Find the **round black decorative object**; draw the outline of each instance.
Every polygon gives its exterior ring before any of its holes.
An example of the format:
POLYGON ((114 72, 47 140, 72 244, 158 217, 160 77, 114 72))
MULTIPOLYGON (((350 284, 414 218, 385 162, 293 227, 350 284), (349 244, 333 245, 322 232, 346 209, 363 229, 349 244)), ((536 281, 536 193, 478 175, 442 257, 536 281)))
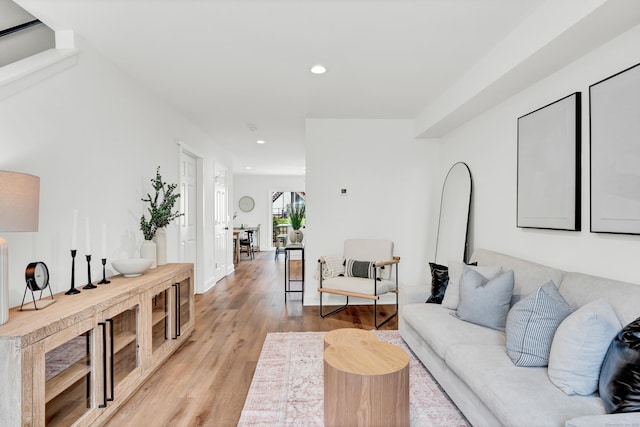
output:
POLYGON ((47 267, 45 263, 41 262, 33 262, 28 264, 25 271, 25 278, 27 287, 32 291, 42 290, 46 289, 49 285, 49 272, 47 267))
POLYGON ((55 302, 49 282, 49 272, 45 263, 41 262, 33 262, 28 264, 25 271, 25 279, 26 283, 25 290, 20 308, 20 310, 29 310, 33 309, 38 310, 47 306, 55 302), (33 307, 29 309, 30 303, 28 304, 26 309, 24 304, 27 293, 27 290, 31 292, 33 303, 33 307), (42 299, 42 292, 48 287, 51 298, 52 299, 44 301, 42 299), (37 300, 41 303, 39 308, 35 296, 34 291, 40 291, 40 298, 37 300))

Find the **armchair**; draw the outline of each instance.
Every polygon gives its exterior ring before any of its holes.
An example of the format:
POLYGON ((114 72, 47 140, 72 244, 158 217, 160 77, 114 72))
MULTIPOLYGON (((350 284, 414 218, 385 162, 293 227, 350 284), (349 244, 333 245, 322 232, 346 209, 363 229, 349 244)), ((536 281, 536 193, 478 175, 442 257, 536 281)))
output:
POLYGON ((321 257, 318 262, 319 268, 320 316, 324 318, 345 309, 349 303, 349 297, 354 297, 368 299, 374 301, 374 323, 376 330, 398 314, 398 265, 401 257, 393 256, 393 242, 389 240, 369 239, 350 239, 345 241, 343 257, 321 257), (379 324, 377 320, 377 303, 382 294, 395 293, 395 311, 379 324), (323 312, 323 293, 346 296, 346 303, 334 310, 327 313, 323 312))

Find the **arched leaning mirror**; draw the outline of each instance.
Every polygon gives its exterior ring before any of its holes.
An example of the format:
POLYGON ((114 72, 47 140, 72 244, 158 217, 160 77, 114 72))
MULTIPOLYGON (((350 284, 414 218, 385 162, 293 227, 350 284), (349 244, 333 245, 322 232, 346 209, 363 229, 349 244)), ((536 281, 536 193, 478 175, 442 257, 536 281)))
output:
POLYGON ((435 253, 435 263, 447 266, 450 260, 466 261, 467 253, 467 239, 472 187, 471 173, 467 165, 461 161, 453 165, 448 172, 443 185, 435 253))

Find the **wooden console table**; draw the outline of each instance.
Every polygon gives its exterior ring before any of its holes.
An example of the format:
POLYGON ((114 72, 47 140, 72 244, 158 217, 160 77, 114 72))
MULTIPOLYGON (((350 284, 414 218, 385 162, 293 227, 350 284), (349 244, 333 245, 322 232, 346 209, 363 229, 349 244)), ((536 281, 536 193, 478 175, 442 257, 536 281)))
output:
POLYGON ((0 395, 0 412, 3 426, 87 426, 102 425, 187 338, 194 330, 193 264, 168 264, 146 272, 141 276, 133 278, 118 276, 110 278, 111 283, 73 295, 55 294, 56 303, 42 310, 28 311, 10 310, 9 321, 0 327, 0 381, 4 390, 0 395))

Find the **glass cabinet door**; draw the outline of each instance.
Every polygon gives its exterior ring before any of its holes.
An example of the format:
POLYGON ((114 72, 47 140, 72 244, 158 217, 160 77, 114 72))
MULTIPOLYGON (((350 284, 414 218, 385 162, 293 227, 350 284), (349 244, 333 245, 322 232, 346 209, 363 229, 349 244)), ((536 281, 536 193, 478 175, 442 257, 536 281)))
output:
POLYGON ((176 307, 177 317, 175 320, 177 335, 179 337, 183 329, 191 320, 191 292, 190 279, 188 278, 175 284, 176 290, 176 307))
POLYGON ((75 422, 91 409, 92 380, 91 382, 92 368, 91 352, 93 328, 69 340, 45 353, 45 423, 49 426, 68 426, 75 422))
POLYGON ((165 289, 153 296, 151 300, 152 310, 152 338, 151 340, 152 354, 169 341, 169 312, 168 297, 169 291, 165 289))
POLYGON ((140 365, 139 361, 138 326, 139 304, 132 307, 107 320, 110 329, 110 349, 112 361, 110 375, 107 381, 108 385, 112 385, 117 388, 120 383, 140 365))

